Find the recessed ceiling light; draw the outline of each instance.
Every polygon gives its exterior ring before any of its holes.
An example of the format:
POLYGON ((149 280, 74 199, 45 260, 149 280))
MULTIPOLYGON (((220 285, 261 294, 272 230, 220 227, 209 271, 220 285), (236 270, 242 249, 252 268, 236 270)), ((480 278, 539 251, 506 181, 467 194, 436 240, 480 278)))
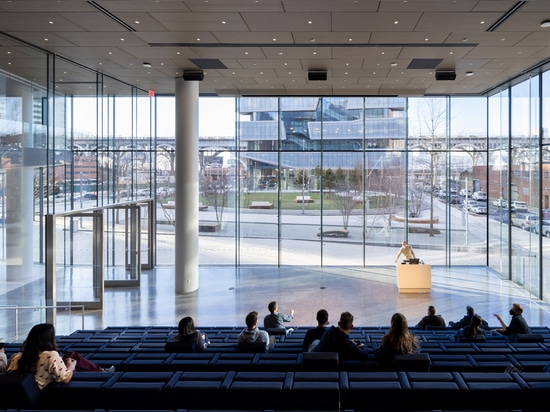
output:
POLYGON ((395 62, 393 62, 389 65, 392 67, 396 67, 398 64, 395 62))
POLYGON ((148 62, 143 62, 142 65, 143 67, 150 68, 152 67, 152 64, 148 62))
POLYGON ((473 76, 474 74, 474 72, 472 71, 468 71, 464 74, 467 76, 473 76))
POLYGON ((550 27, 550 20, 547 20, 543 21, 540 25, 540 27, 545 28, 546 28, 550 27))

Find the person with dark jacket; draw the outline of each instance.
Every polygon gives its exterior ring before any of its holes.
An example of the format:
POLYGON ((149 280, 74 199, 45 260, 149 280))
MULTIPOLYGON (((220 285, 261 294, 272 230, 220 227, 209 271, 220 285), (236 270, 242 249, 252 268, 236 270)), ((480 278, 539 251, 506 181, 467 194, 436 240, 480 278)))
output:
POLYGON ((316 328, 310 329, 306 332, 303 343, 303 351, 305 352, 313 350, 314 346, 312 345, 315 341, 320 340, 323 335, 327 329, 326 327, 328 323, 328 313, 325 309, 321 309, 317 312, 316 319, 318 324, 316 328))
POLYGON ((277 301, 273 301, 268 304, 268 309, 270 313, 264 317, 264 329, 284 329, 288 333, 293 331, 293 328, 286 329, 284 323, 293 321, 294 309, 291 309, 290 314, 279 313, 279 309, 277 301))
POLYGON ((523 310, 523 306, 518 303, 513 303, 511 308, 509 312, 512 317, 509 325, 507 327, 499 314, 493 314, 497 318, 501 325, 501 328, 495 329, 490 333, 494 334, 496 333, 504 335, 509 341, 513 341, 515 335, 520 334, 530 334, 530 330, 528 325, 526 321, 522 316, 523 310))
POLYGON ((430 305, 428 308, 428 315, 423 317, 420 321, 415 327, 425 329, 428 327, 436 328, 440 327, 443 328, 447 325, 441 315, 436 315, 436 310, 434 306, 430 305))
POLYGON ((346 360, 366 360, 368 357, 368 351, 364 344, 350 339, 349 334, 353 327, 353 315, 348 312, 343 312, 338 323, 338 327, 334 326, 330 327, 322 336, 318 344, 313 351, 316 352, 337 352, 339 356, 339 361, 346 360))
POLYGON ((462 337, 469 340, 474 339, 485 339, 486 331, 482 328, 483 320, 479 315, 475 314, 476 315, 472 316, 470 324, 467 326, 458 330, 455 334, 455 339, 459 341, 462 337))
MULTIPOLYGON (((456 330, 460 329, 465 328, 470 325, 470 324, 472 320, 473 316, 480 316, 475 313, 475 312, 473 307, 469 305, 466 308, 466 315, 456 322, 452 321, 449 322, 449 327, 456 330)), ((488 323, 484 320, 482 318, 482 322, 481 327, 486 328, 484 327, 488 327, 488 323)))

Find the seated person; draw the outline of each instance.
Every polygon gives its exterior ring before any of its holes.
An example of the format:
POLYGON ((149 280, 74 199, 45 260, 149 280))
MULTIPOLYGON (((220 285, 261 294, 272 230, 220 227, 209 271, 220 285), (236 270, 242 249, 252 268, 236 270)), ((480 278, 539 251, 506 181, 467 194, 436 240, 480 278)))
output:
POLYGON ((43 390, 49 383, 54 382, 69 383, 75 371, 90 372, 114 372, 114 367, 104 369, 97 365, 89 361, 83 356, 76 352, 70 353, 70 356, 62 357, 57 350, 57 344, 55 338, 55 329, 53 325, 48 323, 42 323, 32 327, 22 347, 22 351, 13 355, 10 361, 6 372, 32 373, 40 390, 43 390))
POLYGON ((262 342, 265 346, 265 350, 267 351, 269 347, 270 341, 269 334, 265 331, 257 329, 258 316, 257 312, 254 311, 249 313, 246 317, 245 321, 247 326, 238 336, 238 343, 241 344, 262 342))
POLYGON ((4 349, 3 346, 0 350, 0 373, 5 372, 8 363, 7 361, 7 357, 4 349))
POLYGON ((318 323, 317 328, 309 329, 306 333, 303 343, 303 351, 305 352, 312 351, 315 345, 311 345, 316 341, 320 340, 322 336, 325 332, 328 324, 328 312, 324 309, 322 309, 317 312, 316 319, 318 323))
POLYGON ((201 331, 195 328, 193 319, 190 317, 185 317, 180 320, 178 327, 178 334, 173 337, 173 342, 182 344, 182 346, 190 346, 192 352, 203 352, 207 348, 210 343, 205 334, 201 333, 201 331))
POLYGON ((343 312, 338 323, 338 327, 333 326, 326 330, 316 347, 314 348, 313 352, 337 352, 339 356, 339 361, 348 360, 366 360, 368 357, 368 351, 364 344, 363 344, 358 341, 354 341, 349 338, 349 334, 353 327, 353 315, 348 312, 343 312))
MULTIPOLYGON (((473 307, 468 305, 466 308, 466 314, 463 318, 458 321, 454 322, 455 321, 450 321, 449 324, 450 327, 457 330, 469 326, 474 315, 475 316, 480 316, 475 313, 475 312, 473 307)), ((488 327, 488 323, 482 319, 482 327, 488 327)))
POLYGON ((286 333, 292 332, 293 330, 292 328, 286 329, 284 322, 289 322, 293 320, 294 311, 292 308, 289 315, 278 312, 278 303, 275 301, 271 301, 268 306, 269 313, 264 319, 264 329, 285 329, 286 333))
POLYGON ((482 318, 478 315, 472 316, 470 324, 464 328, 460 329, 455 335, 455 338, 459 338, 461 337, 469 339, 475 339, 482 336, 485 339, 486 331, 481 328, 482 324, 482 318))
POLYGON ((416 326, 417 328, 421 328, 425 329, 428 327, 436 328, 439 327, 443 328, 447 325, 441 315, 436 315, 436 310, 434 306, 430 305, 428 308, 428 315, 422 318, 416 326))
POLYGON ((405 316, 400 313, 395 313, 391 319, 391 324, 389 330, 383 337, 380 345, 375 352, 375 359, 382 363, 390 365, 393 363, 393 359, 395 355, 419 353, 420 349, 420 345, 418 337, 410 332, 408 328, 408 324, 405 316))
POLYGON ((530 330, 528 325, 526 321, 522 316, 523 310, 523 306, 518 303, 513 303, 512 307, 509 312, 512 317, 509 325, 507 327, 499 314, 493 314, 499 321, 501 325, 501 328, 492 330, 492 334, 496 334, 495 333, 504 335, 508 341, 513 341, 515 335, 520 334, 530 334, 530 330))

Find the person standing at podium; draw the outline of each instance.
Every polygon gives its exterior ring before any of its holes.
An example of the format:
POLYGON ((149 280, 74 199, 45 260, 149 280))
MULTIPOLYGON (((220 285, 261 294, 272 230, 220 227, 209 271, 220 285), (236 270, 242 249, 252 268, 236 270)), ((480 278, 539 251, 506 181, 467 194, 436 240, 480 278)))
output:
POLYGON ((416 258, 414 251, 411 245, 409 245, 404 239, 402 242, 402 246, 399 251, 399 252, 396 257, 394 262, 397 262, 400 256, 403 255, 404 257, 404 262, 408 262, 411 258, 416 258))

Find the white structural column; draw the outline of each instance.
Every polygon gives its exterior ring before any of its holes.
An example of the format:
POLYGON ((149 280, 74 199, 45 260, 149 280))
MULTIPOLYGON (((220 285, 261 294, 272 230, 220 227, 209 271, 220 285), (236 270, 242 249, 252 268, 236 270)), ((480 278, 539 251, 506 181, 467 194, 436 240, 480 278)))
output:
POLYGON ((176 293, 188 293, 197 290, 199 286, 198 273, 198 238, 199 232, 198 211, 199 199, 198 166, 199 162, 198 155, 198 127, 199 81, 185 81, 181 78, 176 78, 176 134, 175 138, 176 146, 176 190, 175 213, 175 283, 176 293))
POLYGON ((33 147, 33 95, 30 87, 21 86, 13 82, 13 87, 8 87, 5 94, 14 100, 21 99, 21 131, 20 150, 21 162, 4 164, 5 172, 5 188, 6 262, 6 281, 22 281, 32 278, 33 272, 33 195, 34 191, 33 178, 33 168, 36 160, 29 157, 33 147))

